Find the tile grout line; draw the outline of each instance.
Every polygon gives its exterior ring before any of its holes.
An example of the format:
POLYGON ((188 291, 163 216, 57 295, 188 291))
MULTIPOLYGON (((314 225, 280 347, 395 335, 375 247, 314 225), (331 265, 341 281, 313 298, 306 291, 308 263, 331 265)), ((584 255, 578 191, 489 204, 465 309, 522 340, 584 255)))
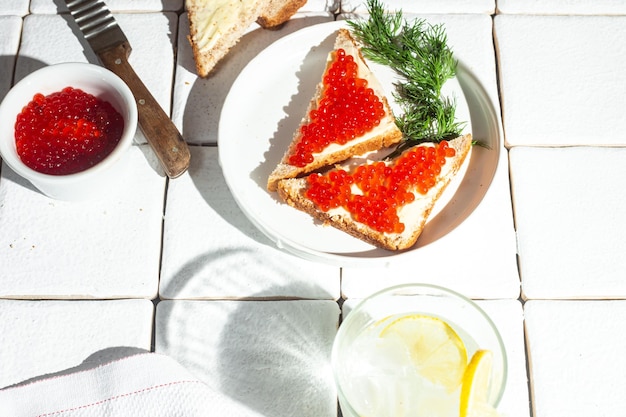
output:
MULTIPOLYGON (((494 54, 496 85, 500 110, 500 120, 503 137, 503 146, 507 154, 507 163, 509 167, 508 180, 509 193, 511 202, 511 212, 513 219, 513 225, 516 236, 517 234, 515 216, 515 212, 513 202, 513 191, 511 187, 510 166, 508 155, 508 149, 506 146, 503 104, 500 77, 500 63, 495 30, 495 18, 500 14, 498 10, 498 0, 495 0, 495 6, 494 13, 491 15, 492 19, 492 42, 494 54)), ((520 294, 518 298, 522 309, 522 327, 524 348, 525 366, 528 395, 528 403, 529 417, 534 417, 534 393, 531 375, 531 367, 529 354, 530 350, 526 328, 526 323, 524 315, 524 311, 525 301, 523 296, 522 281, 522 277, 519 262, 519 252, 517 249, 516 258, 517 269, 520 286, 520 294)))

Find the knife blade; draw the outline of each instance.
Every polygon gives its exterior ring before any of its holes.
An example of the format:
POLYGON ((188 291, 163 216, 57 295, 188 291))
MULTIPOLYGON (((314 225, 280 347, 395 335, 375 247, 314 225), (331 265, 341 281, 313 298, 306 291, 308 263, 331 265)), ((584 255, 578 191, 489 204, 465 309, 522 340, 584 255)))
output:
POLYGON ((128 85, 136 100, 138 111, 138 123, 146 139, 159 160, 167 176, 171 178, 176 178, 182 174, 189 168, 190 156, 189 148, 174 124, 138 76, 128 61, 132 49, 129 42, 113 16, 102 0, 64 0, 71 15, 91 47, 101 61, 102 65, 116 74, 128 85))

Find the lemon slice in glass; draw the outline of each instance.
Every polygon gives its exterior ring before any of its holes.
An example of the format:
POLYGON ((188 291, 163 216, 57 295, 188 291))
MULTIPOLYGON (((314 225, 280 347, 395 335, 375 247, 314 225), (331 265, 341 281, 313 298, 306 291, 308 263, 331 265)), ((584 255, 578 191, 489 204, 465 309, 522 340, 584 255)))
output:
POLYGON ((493 360, 491 351, 487 350, 478 350, 472 357, 463 377, 460 400, 460 417, 497 417, 498 413, 488 402, 489 386, 493 360))
POLYGON ((403 344, 408 351, 411 361, 420 375, 435 384, 443 386, 450 391, 455 390, 460 384, 467 365, 467 353, 464 343, 455 331, 445 322, 439 318, 417 314, 400 317, 390 322, 380 333, 381 338, 393 338, 403 344))

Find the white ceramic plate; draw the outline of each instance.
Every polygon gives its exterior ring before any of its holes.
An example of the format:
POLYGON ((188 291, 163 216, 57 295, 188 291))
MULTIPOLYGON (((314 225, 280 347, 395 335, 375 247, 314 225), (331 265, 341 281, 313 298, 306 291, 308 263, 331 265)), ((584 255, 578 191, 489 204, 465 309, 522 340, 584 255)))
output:
MULTIPOLYGON (((246 216, 280 248, 305 258, 344 266, 389 261, 391 257, 403 256, 445 236, 471 214, 482 199, 495 173, 500 145, 500 133, 498 119, 484 90, 460 63, 457 77, 445 89, 457 99, 457 119, 468 122, 466 130, 472 132, 475 138, 486 144, 490 149, 474 146, 469 161, 448 187, 436 205, 424 230, 416 245, 407 251, 393 252, 377 248, 322 223, 282 202, 277 194, 266 191, 267 178, 286 150, 314 92, 325 66, 328 52, 332 50, 337 31, 346 22, 332 22, 308 27, 278 40, 263 51, 244 68, 230 90, 222 109, 218 137, 219 158, 226 182, 234 198, 246 216)), ((388 67, 372 64, 371 68, 387 92, 388 100, 392 100, 394 74, 388 67)))

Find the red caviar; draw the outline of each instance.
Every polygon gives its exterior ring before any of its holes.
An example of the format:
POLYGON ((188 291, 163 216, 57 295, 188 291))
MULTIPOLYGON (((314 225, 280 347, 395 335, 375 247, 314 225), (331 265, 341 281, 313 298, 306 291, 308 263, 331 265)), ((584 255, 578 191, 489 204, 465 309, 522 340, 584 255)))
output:
POLYGON ((389 165, 381 161, 359 166, 351 172, 338 168, 323 175, 314 173, 308 177, 308 188, 305 195, 321 210, 326 211, 335 208, 342 207, 350 213, 355 221, 365 224, 373 229, 383 233, 403 233, 405 226, 398 217, 398 209, 416 199, 413 190, 425 195, 436 183, 446 159, 455 155, 455 150, 449 146, 448 141, 442 141, 434 146, 418 146, 410 149, 397 158, 389 165))
POLYGON ((82 171, 98 163, 111 153, 121 138, 124 126, 123 117, 115 110, 111 104, 81 90, 66 86, 63 90, 48 95, 36 94, 17 117, 15 125, 15 134, 17 153, 26 165, 39 172, 55 175, 65 175, 82 171))
POLYGON ((345 50, 339 48, 335 54, 334 60, 323 77, 324 89, 317 107, 309 112, 309 123, 300 127, 301 136, 289 161, 291 165, 302 167, 314 161, 313 154, 320 152, 332 143, 344 144, 377 126, 385 115, 384 105, 368 85, 367 80, 358 77, 358 67, 352 55, 346 54, 345 50))

